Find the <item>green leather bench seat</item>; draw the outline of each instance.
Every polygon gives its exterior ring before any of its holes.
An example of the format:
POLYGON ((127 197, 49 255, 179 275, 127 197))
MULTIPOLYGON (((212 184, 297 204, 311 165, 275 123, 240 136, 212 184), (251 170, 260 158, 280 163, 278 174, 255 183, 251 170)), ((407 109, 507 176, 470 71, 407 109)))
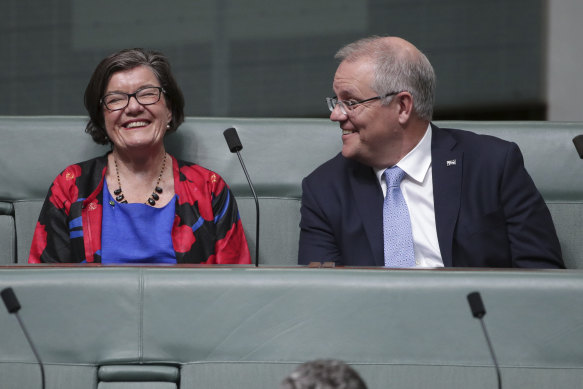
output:
MULTIPOLYGON (((167 138, 167 149, 177 157, 196 162, 221 174, 231 186, 237 198, 253 258, 255 247, 255 204, 236 155, 229 152, 222 133, 226 128, 236 126, 243 145, 242 155, 259 197, 261 211, 260 252, 260 265, 293 265, 297 263, 301 190, 301 180, 319 165, 339 152, 341 146, 340 131, 337 125, 326 119, 251 119, 229 118, 188 118, 178 131, 167 138)), ((105 153, 108 147, 95 145, 84 131, 86 119, 82 117, 0 117, 0 218, 0 264, 25 263, 39 211, 49 186, 54 177, 68 165, 105 153)), ((566 265, 570 268, 583 268, 583 241, 580 237, 583 214, 583 181, 580 172, 583 162, 579 159, 572 142, 572 138, 583 133, 583 123, 521 122, 436 122, 439 126, 465 129, 493 135, 516 142, 522 149, 527 167, 549 206, 559 235, 566 265)))
MULTIPOLYGON (((11 285, 23 306, 20 313, 46 365, 48 388, 143 388, 234 388, 273 389, 298 363, 315 358, 339 358, 353 364, 372 388, 495 389, 497 379, 479 321, 472 317, 465 296, 470 292, 480 290, 486 307, 485 321, 501 368, 505 388, 580 388, 583 381, 583 312, 577 303, 583 299, 583 270, 513 271, 338 269, 219 267, 61 267, 0 268, 0 289, 11 285)), ((0 308, 0 386, 4 389, 39 388, 39 371, 15 318, 0 308)))

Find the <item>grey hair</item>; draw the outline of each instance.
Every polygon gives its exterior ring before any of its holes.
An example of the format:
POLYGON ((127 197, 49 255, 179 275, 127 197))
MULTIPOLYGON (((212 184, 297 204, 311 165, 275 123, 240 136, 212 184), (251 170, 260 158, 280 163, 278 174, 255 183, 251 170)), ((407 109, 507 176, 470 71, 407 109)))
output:
POLYGON ((314 360, 302 364, 296 368, 296 370, 283 380, 280 387, 282 389, 367 389, 366 384, 355 370, 345 363, 338 360, 314 360))
MULTIPOLYGON (((356 41, 345 46, 336 53, 335 58, 341 61, 353 62, 365 58, 369 58, 373 60, 375 72, 372 83, 371 88, 381 95, 385 93, 407 91, 413 96, 413 111, 420 119, 432 120, 436 79, 434 69, 425 55, 417 50, 413 51, 389 44, 382 37, 374 36, 356 41)), ((386 98, 383 103, 388 104, 393 96, 386 98)))

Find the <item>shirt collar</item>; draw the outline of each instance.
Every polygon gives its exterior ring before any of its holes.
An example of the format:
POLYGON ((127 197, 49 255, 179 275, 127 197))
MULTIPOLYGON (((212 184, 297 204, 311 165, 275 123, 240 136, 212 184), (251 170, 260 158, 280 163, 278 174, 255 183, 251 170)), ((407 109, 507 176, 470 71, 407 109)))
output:
MULTIPOLYGON (((431 149, 432 129, 430 124, 429 124, 425 134, 416 146, 404 157, 395 165, 400 168, 413 180, 419 183, 422 183, 431 165, 431 149)), ((382 179, 382 175, 387 168, 378 169, 374 168, 375 173, 380 182, 382 179)))

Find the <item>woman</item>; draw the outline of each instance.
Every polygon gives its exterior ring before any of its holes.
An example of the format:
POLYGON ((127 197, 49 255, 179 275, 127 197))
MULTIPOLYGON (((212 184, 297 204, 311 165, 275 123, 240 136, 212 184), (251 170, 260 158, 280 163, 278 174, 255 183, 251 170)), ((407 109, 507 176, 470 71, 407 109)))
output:
POLYGON ((96 68, 85 91, 85 105, 90 117, 86 130, 97 144, 111 144, 112 150, 103 156, 67 167, 53 182, 41 211, 34 236, 28 262, 177 263, 250 264, 250 256, 234 196, 219 175, 192 163, 178 160, 166 152, 163 141, 166 134, 175 131, 184 119, 184 102, 182 93, 172 75, 168 61, 162 54, 140 49, 131 49, 118 52, 104 59, 96 68))

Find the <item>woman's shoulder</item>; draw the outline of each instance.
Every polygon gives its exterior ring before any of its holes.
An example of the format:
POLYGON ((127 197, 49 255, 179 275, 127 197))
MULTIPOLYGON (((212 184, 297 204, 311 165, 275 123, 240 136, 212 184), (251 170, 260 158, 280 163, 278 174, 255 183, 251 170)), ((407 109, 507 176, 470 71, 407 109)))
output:
POLYGON ((219 180, 222 181, 222 177, 217 173, 196 163, 177 159, 173 157, 177 164, 177 169, 181 177, 187 178, 195 176, 199 179, 204 179, 210 181, 215 181, 219 180))
POLYGON ((93 175, 96 174, 101 175, 102 171, 107 165, 107 159, 106 155, 97 157, 87 160, 79 162, 74 163, 64 168, 56 179, 64 177, 69 181, 73 178, 77 178, 83 176, 93 175))
POLYGON ((87 198, 91 196, 96 189, 100 187, 106 165, 106 157, 102 156, 81 162, 75 163, 68 166, 55 178, 49 190, 54 199, 68 200, 69 202, 73 202, 80 198, 87 198))
POLYGON ((217 196, 226 189, 228 190, 228 185, 219 174, 195 163, 174 159, 176 166, 174 169, 175 179, 175 191, 180 197, 186 194, 198 196, 198 195, 209 196, 217 196))
POLYGON ((84 161, 78 162, 69 166, 78 166, 82 168, 80 169, 87 170, 88 170, 96 168, 99 170, 107 166, 107 157, 108 153, 107 154, 89 159, 84 161))
POLYGON ((194 163, 186 161, 174 159, 176 166, 173 170, 175 175, 175 192, 182 198, 188 198, 187 202, 194 203, 196 199, 200 200, 198 196, 212 198, 218 195, 228 188, 227 184, 220 175, 213 171, 194 163))

